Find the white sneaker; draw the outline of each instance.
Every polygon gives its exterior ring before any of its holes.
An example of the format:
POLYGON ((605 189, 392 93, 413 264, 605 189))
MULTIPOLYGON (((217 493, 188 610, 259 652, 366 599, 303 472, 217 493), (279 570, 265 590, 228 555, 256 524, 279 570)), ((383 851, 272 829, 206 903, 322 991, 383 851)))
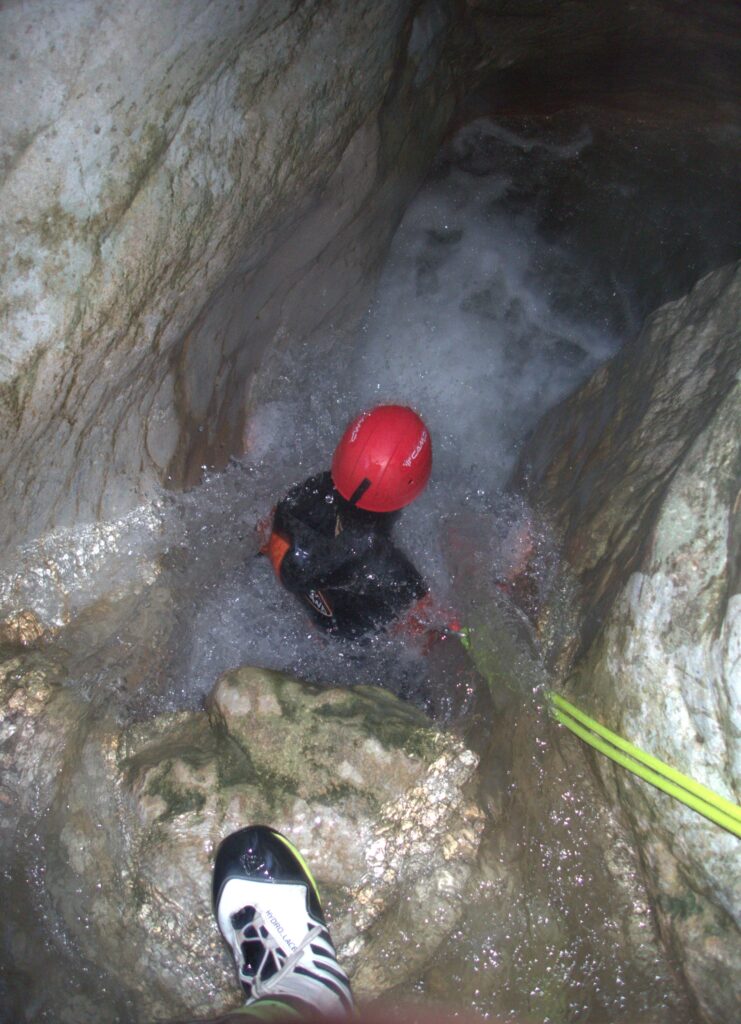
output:
POLYGON ((302 856, 284 836, 267 826, 250 826, 229 835, 220 845, 216 856, 213 879, 213 905, 220 931, 232 950, 241 984, 248 1003, 267 998, 299 1003, 302 1010, 308 1008, 324 1015, 345 1017, 355 1012, 348 977, 339 965, 321 908, 316 884, 302 856))

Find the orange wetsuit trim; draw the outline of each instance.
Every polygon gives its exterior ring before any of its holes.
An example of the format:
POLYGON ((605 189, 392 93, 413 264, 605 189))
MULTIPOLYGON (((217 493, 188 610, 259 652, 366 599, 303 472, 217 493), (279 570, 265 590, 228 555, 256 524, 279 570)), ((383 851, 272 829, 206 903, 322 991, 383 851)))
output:
POLYGON ((291 546, 290 542, 281 534, 273 531, 268 541, 260 551, 267 555, 271 562, 276 575, 280 580, 280 568, 284 557, 291 546))

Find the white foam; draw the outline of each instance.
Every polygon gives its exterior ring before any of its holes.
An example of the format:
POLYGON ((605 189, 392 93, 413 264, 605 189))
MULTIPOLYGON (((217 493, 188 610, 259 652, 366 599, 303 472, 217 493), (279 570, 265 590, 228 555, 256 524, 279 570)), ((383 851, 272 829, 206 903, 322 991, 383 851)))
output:
MULTIPOLYGON (((251 495, 266 513, 289 484, 329 465, 334 444, 346 423, 368 404, 391 401, 411 404, 423 414, 433 435, 434 469, 430 487, 399 522, 398 537, 442 598, 450 598, 450 573, 439 537, 442 521, 473 505, 490 516, 491 535, 471 538, 492 565, 492 582, 507 564, 502 539, 523 509, 500 495, 524 436, 546 409, 571 391, 618 343, 593 325, 570 318, 551 303, 549 279, 567 257, 540 239, 529 217, 512 215, 500 206, 514 179, 501 172, 479 177, 456 166, 421 190, 399 228, 371 310, 361 326, 354 349, 348 354, 346 338, 327 334, 319 349, 295 344, 264 369, 251 394, 271 397, 255 404, 247 429, 251 495)), ((390 661, 399 657, 399 645, 382 640, 366 648, 325 641, 308 621, 298 603, 279 589, 265 560, 253 560, 216 584, 198 609, 190 634, 193 651, 186 673, 196 691, 204 692, 221 669, 249 661, 318 680, 388 682, 390 661)), ((492 136, 532 161, 569 159, 590 141, 586 129, 561 145, 535 145, 491 125, 484 133, 480 124, 461 133, 453 148, 456 153, 492 136)))
MULTIPOLYGON (((451 148, 453 164, 441 167, 410 206, 397 234, 373 304, 350 349, 346 337, 328 332, 319 344, 287 344, 263 367, 252 388, 244 458, 191 494, 169 499, 145 522, 112 524, 102 535, 116 559, 115 582, 153 578, 173 591, 179 623, 172 641, 169 704, 196 703, 224 669, 248 662, 282 669, 317 680, 384 682, 401 653, 397 642, 381 640, 363 648, 320 640, 297 602, 279 588, 265 559, 254 558, 259 543, 253 528, 291 484, 329 466, 332 450, 345 424, 365 406, 387 400, 414 405, 431 429, 435 464, 430 487, 401 518, 397 536, 442 599, 449 598, 450 569, 443 554, 440 523, 472 505, 490 517, 486 536, 473 537, 496 577, 500 539, 522 510, 500 496, 523 437, 547 408, 573 389, 615 346, 616 340, 564 313, 563 294, 555 308, 551 281, 576 259, 540 239, 529 214, 510 212, 505 199, 517 181, 519 160, 550 162, 571 159, 589 140, 585 130, 556 144, 525 139, 480 121, 462 131, 451 148), (174 569, 155 565, 161 554, 179 550, 174 569), (484 170, 475 161, 484 153, 484 170), (500 150, 489 152, 492 138, 500 150)), ((88 583, 92 601, 106 577, 105 552, 92 560, 94 574, 78 559, 66 559, 55 550, 56 567, 21 589, 29 602, 59 617, 61 604, 74 611, 82 605, 88 583)), ((85 536, 69 548, 85 549, 85 536)), ((23 573, 16 567, 16 591, 23 573)), ((41 553, 49 566, 49 546, 41 553)))

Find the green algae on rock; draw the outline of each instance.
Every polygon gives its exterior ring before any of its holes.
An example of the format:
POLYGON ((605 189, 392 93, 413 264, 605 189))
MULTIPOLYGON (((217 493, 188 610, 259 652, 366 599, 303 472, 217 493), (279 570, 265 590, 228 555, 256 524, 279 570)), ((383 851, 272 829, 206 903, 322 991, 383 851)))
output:
POLYGON ((462 896, 475 861, 485 818, 467 794, 478 760, 456 737, 438 732, 420 712, 372 686, 346 690, 321 689, 277 673, 248 667, 229 672, 217 682, 205 711, 168 713, 122 728, 106 710, 89 716, 50 787, 49 824, 59 841, 49 845, 46 884, 65 927, 89 963, 109 966, 115 983, 141 1018, 215 1012, 233 1005, 236 995, 231 962, 221 944, 209 905, 213 853, 222 837, 250 822, 267 822, 289 835, 309 860, 325 901, 335 940, 361 994, 372 997, 417 974, 465 909, 462 896), (409 956, 390 958, 402 905, 407 925, 428 936, 409 956), (423 926, 430 914, 440 923, 433 931, 423 926))

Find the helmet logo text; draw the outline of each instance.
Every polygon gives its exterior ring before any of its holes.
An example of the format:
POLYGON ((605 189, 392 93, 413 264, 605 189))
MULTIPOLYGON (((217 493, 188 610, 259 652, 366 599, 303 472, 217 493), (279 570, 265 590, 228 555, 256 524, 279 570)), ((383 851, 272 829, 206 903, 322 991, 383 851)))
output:
POLYGON ((369 412, 364 412, 359 418, 350 436, 350 443, 354 443, 357 439, 358 435, 363 424, 369 416, 369 412))
POLYGON ((418 457, 423 449, 428 439, 428 435, 426 430, 423 431, 416 446, 409 456, 404 460, 402 464, 405 468, 409 468, 418 457))

